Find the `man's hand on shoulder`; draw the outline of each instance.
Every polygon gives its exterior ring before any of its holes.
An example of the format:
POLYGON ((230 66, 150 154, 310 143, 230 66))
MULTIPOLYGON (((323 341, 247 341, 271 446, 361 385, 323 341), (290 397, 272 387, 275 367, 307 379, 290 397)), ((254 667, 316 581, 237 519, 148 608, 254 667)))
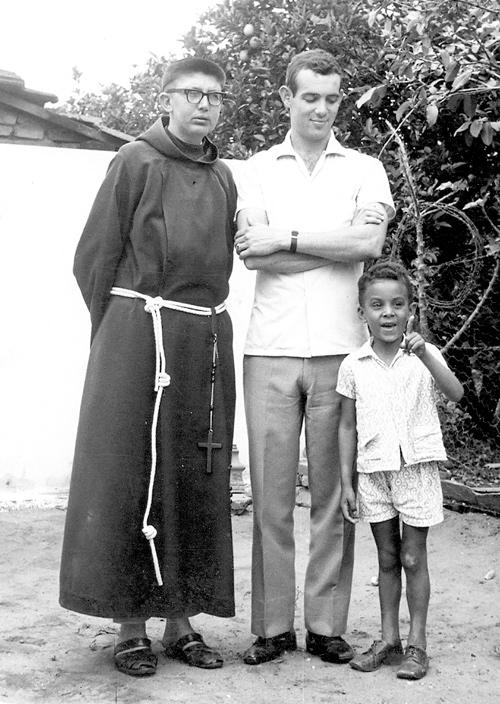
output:
POLYGON ((356 210, 351 223, 353 225, 363 225, 370 224, 379 225, 388 217, 384 206, 380 203, 371 203, 356 210))

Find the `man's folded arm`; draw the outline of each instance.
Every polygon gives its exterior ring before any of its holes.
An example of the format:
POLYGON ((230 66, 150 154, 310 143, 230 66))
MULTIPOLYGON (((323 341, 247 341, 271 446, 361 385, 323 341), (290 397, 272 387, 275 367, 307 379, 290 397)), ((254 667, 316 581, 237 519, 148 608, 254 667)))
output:
MULTIPOLYGON (((262 256, 252 256, 242 257, 246 267, 250 270, 264 270, 276 273, 299 273, 329 265, 332 262, 327 259, 306 254, 292 253, 285 250, 280 250, 271 254, 262 256)), ((250 208, 240 210, 237 216, 237 221, 238 231, 242 230, 251 225, 256 225, 260 224, 267 225, 267 215, 264 209, 250 208)))
MULTIPOLYGON (((278 253, 290 256, 271 259, 269 266, 293 266, 289 259, 307 256, 313 259, 304 259, 297 262, 298 270, 305 270, 327 265, 323 260, 346 262, 378 258, 381 254, 387 230, 388 216, 385 207, 380 203, 373 203, 364 206, 358 210, 351 224, 325 231, 299 231, 297 237, 297 246, 295 254, 290 252, 292 230, 268 226, 264 210, 242 210, 238 217, 238 230, 235 240, 237 253, 242 260, 268 257, 278 253)), ((251 262, 249 268, 265 268, 257 262, 251 262)))

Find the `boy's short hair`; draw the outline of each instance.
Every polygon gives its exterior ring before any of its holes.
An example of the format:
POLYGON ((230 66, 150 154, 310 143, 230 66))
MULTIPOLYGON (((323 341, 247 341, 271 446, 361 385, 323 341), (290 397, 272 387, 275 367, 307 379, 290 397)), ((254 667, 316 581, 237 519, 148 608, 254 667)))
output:
POLYGON ((367 288, 369 284, 376 280, 390 279, 398 281, 404 285, 407 290, 408 296, 408 301, 412 302, 414 295, 414 289, 408 272, 402 264, 396 261, 386 260, 379 260, 369 267, 363 274, 358 281, 358 296, 359 304, 363 306, 363 299, 367 288))
POLYGON ((224 71, 219 65, 208 59, 196 57, 190 57, 169 63, 163 74, 162 83, 162 90, 175 81, 180 77, 188 74, 199 73, 214 77, 220 84, 222 88, 226 80, 226 75, 224 71))
POLYGON ((342 76, 342 70, 336 58, 330 53, 322 49, 316 49, 305 51, 298 54, 292 59, 287 68, 285 80, 286 85, 291 91, 294 95, 297 88, 297 75, 301 70, 308 69, 321 75, 326 75, 335 74, 342 76))

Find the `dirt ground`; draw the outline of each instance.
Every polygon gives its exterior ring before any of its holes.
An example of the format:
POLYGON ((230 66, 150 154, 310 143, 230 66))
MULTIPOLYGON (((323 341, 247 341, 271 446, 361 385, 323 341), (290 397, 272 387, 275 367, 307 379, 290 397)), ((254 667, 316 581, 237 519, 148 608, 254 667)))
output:
MULTIPOLYGON (((500 519, 476 513, 458 514, 447 510, 445 522, 430 532, 429 557, 433 589, 429 618, 429 654, 432 660, 427 677, 415 683, 395 679, 395 669, 387 666, 372 674, 357 673, 347 666, 329 665, 305 652, 302 619, 302 588, 308 540, 308 509, 297 507, 296 515, 298 593, 296 626, 300 650, 271 663, 249 668, 241 662, 241 654, 251 641, 249 630, 250 584, 251 513, 233 517, 238 615, 231 620, 200 616, 193 620, 208 642, 222 650, 226 663, 221 670, 203 671, 161 656, 159 640, 164 626, 159 619, 151 622, 149 632, 160 658, 156 676, 138 680, 115 671, 111 655, 116 632, 113 623, 68 612, 57 606, 58 566, 64 518, 63 508, 2 510, 0 514, 0 603, 2 607, 2 632, 0 640, 0 700, 17 704, 41 701, 51 703, 67 702, 133 704, 147 702, 167 704, 182 703, 296 704, 315 703, 381 704, 498 703, 500 699, 500 519), (485 581, 481 578, 494 568, 497 576, 485 581)), ((369 583, 376 570, 376 558, 368 526, 358 528, 355 573, 348 638, 357 650, 363 650, 379 632, 377 589, 369 583)), ((402 608, 402 632, 405 636, 408 626, 406 604, 402 608)))

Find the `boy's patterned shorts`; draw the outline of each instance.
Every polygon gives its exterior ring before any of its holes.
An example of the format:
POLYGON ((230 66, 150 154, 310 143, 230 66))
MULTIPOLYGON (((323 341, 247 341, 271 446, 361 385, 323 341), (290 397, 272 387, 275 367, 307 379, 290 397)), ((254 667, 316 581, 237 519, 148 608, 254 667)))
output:
POLYGON ((369 473, 358 473, 358 488, 357 493, 358 515, 361 520, 373 523, 384 521, 399 515, 404 523, 417 527, 427 527, 443 522, 443 498, 438 467, 438 463, 434 461, 405 466, 401 464, 401 469, 397 471, 384 471, 369 473))

